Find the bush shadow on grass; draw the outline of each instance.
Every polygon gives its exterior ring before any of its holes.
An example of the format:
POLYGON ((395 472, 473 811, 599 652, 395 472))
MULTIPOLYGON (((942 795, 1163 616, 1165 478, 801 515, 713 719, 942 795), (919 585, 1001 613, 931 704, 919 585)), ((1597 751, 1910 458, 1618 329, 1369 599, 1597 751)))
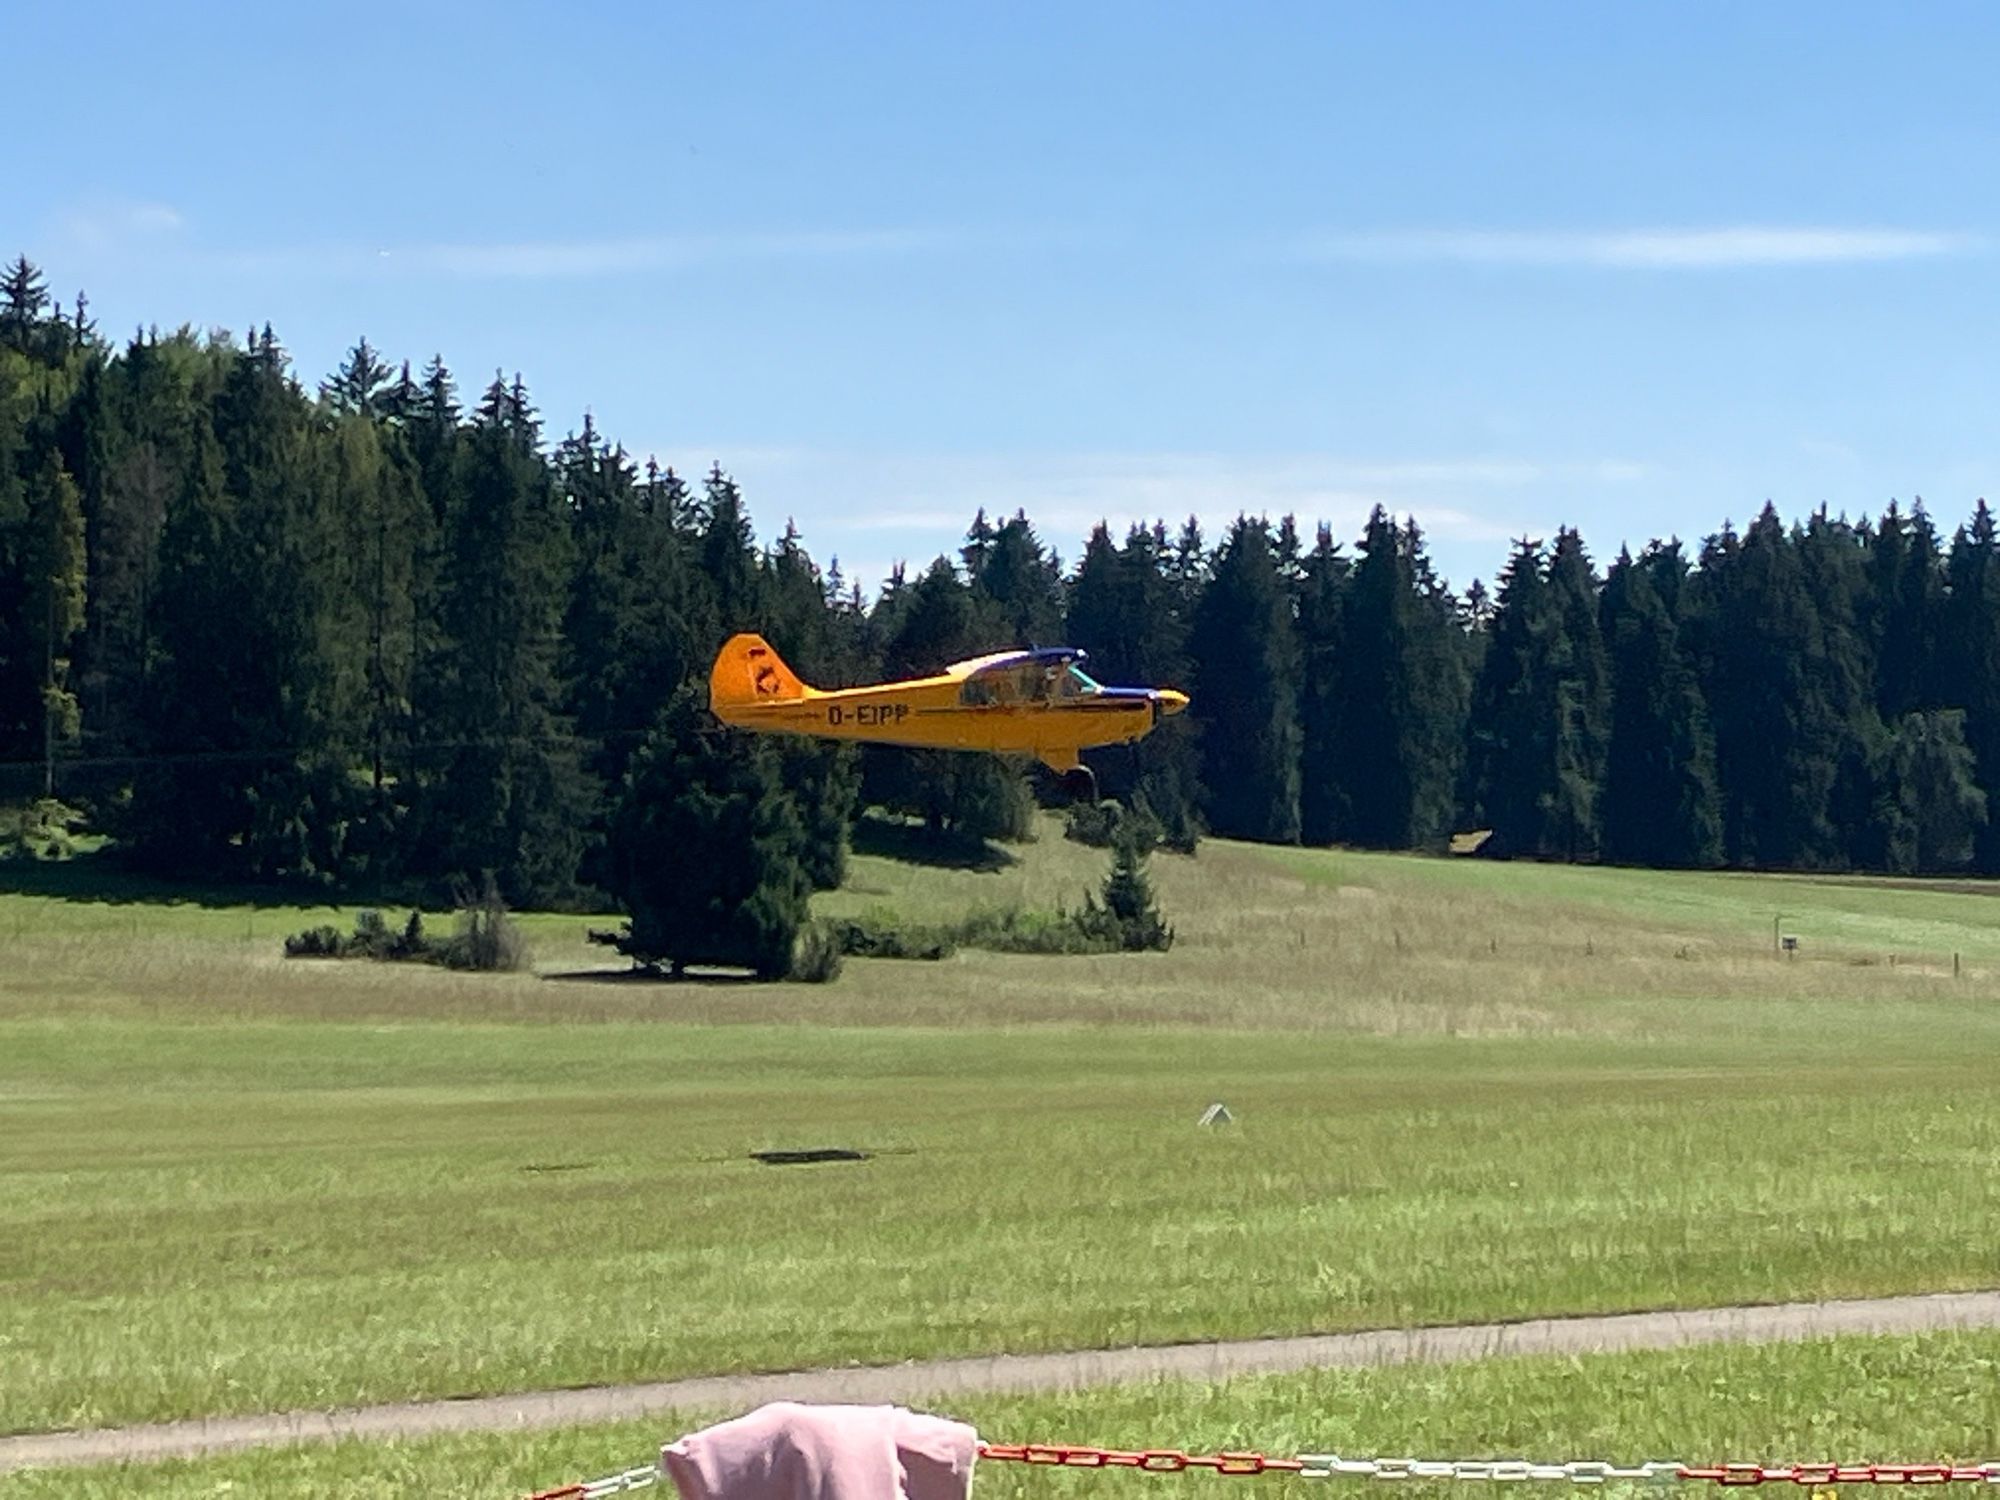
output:
POLYGON ((691 971, 676 979, 669 971, 635 965, 624 969, 599 968, 546 972, 539 977, 552 982, 619 985, 726 987, 766 984, 749 971, 707 970, 691 971))
POLYGON ((853 853, 924 866, 990 873, 997 872, 1018 863, 1015 856, 986 839, 958 833, 934 833, 922 824, 868 813, 856 821, 850 842, 853 853))
MULTIPOLYGON (((352 893, 300 886, 229 884, 206 881, 177 881, 132 870, 107 851, 58 861, 0 860, 0 895, 26 895, 89 904, 195 905, 207 908, 240 908, 275 909, 357 904, 367 900, 352 893)), ((409 904, 377 900, 378 905, 409 904)))

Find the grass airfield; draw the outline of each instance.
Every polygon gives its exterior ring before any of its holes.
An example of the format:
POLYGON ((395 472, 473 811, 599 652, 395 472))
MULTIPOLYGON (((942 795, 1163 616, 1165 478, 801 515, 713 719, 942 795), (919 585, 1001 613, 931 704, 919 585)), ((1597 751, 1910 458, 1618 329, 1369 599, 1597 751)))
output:
MULTIPOLYGON (((1339 1452, 1348 1456, 1593 1458, 1626 1463, 1653 1459, 1759 1461, 1956 1458, 1965 1463, 1995 1451, 2000 1424, 2000 1334, 1937 1334, 1908 1338, 1864 1339, 1364 1370, 1332 1370, 1213 1383, 1149 1382, 1054 1396, 996 1396, 914 1404, 965 1419, 991 1440, 1073 1442, 1115 1447, 1174 1446, 1189 1451, 1339 1452)), ((651 1462, 661 1442, 727 1412, 549 1432, 503 1433, 270 1449, 191 1460, 34 1471, 8 1476, 8 1495, 30 1500, 206 1500, 219 1495, 338 1496, 364 1500, 420 1495, 445 1500, 514 1499, 567 1482, 615 1473, 651 1462)), ((1117 1500, 1134 1494, 1237 1493, 1288 1500, 1374 1493, 1360 1481, 1303 1479, 1271 1474, 1248 1480, 1070 1471, 988 1462, 977 1469, 973 1493, 984 1500, 1117 1500)), ((1396 1493, 1442 1497, 1466 1492, 1465 1485, 1405 1479, 1396 1493)), ((1610 1493, 1706 1494, 1710 1485, 1654 1487, 1612 1482, 1610 1493)), ((1524 1494, 1573 1493, 1569 1486, 1532 1485, 1524 1494)))
MULTIPOLYGON (((538 975, 493 977, 279 958, 284 934, 352 913, 147 899, 156 893, 28 872, 0 904, 0 1290, 0 1428, 16 1431, 842 1362, 1985 1286, 1999 1281, 2000 887, 1502 865, 1208 843, 1196 859, 1157 858, 1155 882, 1181 940, 1170 955, 1061 958, 964 953, 942 964, 853 962, 833 987, 637 984, 606 973, 583 918, 528 916, 538 975), (748 1151, 828 1144, 881 1152, 867 1163, 767 1169, 748 1151), (1204 1132, 1193 1121, 1219 1098, 1237 1123, 1204 1132), (1773 918, 1800 951, 1773 955, 1773 918)), ((1720 1372, 1775 1384, 1717 1406, 1734 1457, 1779 1456, 1751 1437, 1876 1441, 1878 1457, 2000 1450, 1993 1337, 1626 1357, 1600 1381, 1561 1361, 1168 1387, 990 1404, 993 1436, 1092 1441, 1408 1450, 1429 1433, 1490 1452, 1573 1431, 1608 1451, 1547 1456, 1659 1456, 1720 1372), (1323 1406, 1380 1401, 1387 1426, 1309 1435, 1323 1406), (1439 1428, 1441 1380, 1472 1428, 1439 1428)), ((504 1492, 641 1462, 658 1436, 612 1431, 241 1456, 148 1470, 147 1493, 213 1493, 217 1485, 368 1495, 504 1492)), ((864 856, 822 909, 952 919, 971 907, 1077 905, 1105 862, 1048 826, 1001 868, 940 870, 864 856)), ((1133 1479, 992 1469, 980 1493, 1090 1492, 1133 1479)))

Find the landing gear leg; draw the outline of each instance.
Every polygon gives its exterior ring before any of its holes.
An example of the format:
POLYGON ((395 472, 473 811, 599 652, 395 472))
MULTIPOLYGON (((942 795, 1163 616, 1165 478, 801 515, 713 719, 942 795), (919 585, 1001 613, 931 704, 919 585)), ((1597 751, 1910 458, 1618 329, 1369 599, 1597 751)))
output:
POLYGON ((1094 806, 1098 800, 1097 780, 1093 771, 1088 766, 1080 765, 1063 773, 1061 780, 1065 791, 1073 802, 1094 806))

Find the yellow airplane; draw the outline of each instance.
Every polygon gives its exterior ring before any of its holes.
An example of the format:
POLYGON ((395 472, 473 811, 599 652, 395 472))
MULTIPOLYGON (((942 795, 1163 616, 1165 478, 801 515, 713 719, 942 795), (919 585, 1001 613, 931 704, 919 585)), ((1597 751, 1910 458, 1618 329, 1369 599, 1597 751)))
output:
POLYGON ((1189 697, 1175 689, 1104 687, 1092 680, 1078 665, 1086 653, 1069 647, 1006 651, 956 663, 937 676, 841 690, 820 690, 805 685, 760 635, 735 634, 719 651, 710 676, 710 708, 717 718, 738 729, 902 746, 1031 755, 1062 775, 1072 792, 1094 796, 1094 780, 1079 758, 1083 749, 1139 740, 1162 719, 1185 710, 1189 697))

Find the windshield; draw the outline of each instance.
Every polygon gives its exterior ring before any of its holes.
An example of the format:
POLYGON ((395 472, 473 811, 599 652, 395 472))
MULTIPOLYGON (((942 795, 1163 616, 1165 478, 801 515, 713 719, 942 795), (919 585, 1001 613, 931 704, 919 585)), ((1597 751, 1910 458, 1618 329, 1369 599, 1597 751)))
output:
POLYGON ((1079 697, 1100 692, 1099 684, 1073 664, 1051 664, 1028 662, 1019 665, 980 673, 967 682, 961 693, 961 702, 967 706, 1007 706, 1079 697))

